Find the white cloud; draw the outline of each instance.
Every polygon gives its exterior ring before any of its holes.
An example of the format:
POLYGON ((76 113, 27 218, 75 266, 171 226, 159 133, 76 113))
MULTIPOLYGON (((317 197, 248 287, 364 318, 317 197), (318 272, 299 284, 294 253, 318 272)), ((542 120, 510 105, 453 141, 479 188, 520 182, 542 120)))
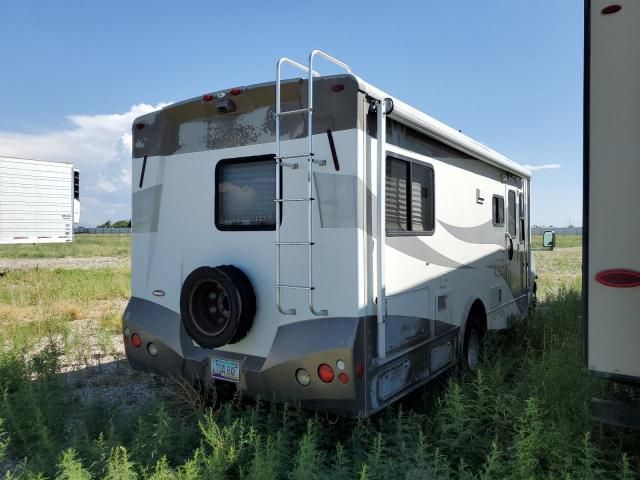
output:
POLYGON ((161 108, 168 103, 163 103, 156 105, 141 104, 133 105, 127 112, 111 114, 85 115, 71 115, 67 117, 71 124, 68 128, 34 133, 20 133, 0 130, 0 155, 56 161, 72 162, 80 171, 81 185, 82 225, 94 226, 107 220, 128 219, 131 214, 130 197, 131 175, 131 149, 132 137, 130 131, 133 120, 139 116, 161 108))
POLYGON ((530 165, 524 165, 524 169, 525 168, 531 171, 535 171, 547 169, 556 169, 561 168, 562 165, 558 163, 554 163, 552 164, 530 165))

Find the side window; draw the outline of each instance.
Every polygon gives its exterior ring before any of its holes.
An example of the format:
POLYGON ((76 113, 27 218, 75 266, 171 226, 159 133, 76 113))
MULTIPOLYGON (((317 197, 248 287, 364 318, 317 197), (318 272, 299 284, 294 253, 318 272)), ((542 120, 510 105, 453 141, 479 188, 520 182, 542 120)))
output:
POLYGON ((276 193, 275 164, 273 156, 258 156, 219 161, 216 167, 215 180, 215 225, 220 230, 275 230, 276 207, 275 198, 276 193))
POLYGON ((386 196, 385 200, 386 206, 386 229, 390 231, 408 231, 408 205, 409 201, 408 194, 409 162, 404 161, 393 158, 387 158, 386 167, 386 196))
POLYGON ((386 228, 390 233, 413 232, 417 235, 424 235, 433 233, 435 226, 434 172, 431 166, 416 162, 410 162, 388 156, 386 170, 386 228))
POLYGON ((519 193, 519 217, 520 235, 520 239, 523 243, 526 239, 525 230, 525 210, 524 197, 523 193, 519 193))
POLYGON ((515 191, 509 189, 508 196, 508 233, 512 236, 516 236, 516 196, 515 191))
POLYGON ((433 232, 435 224, 434 211, 435 203, 433 194, 434 184, 433 168, 412 162, 411 167, 411 230, 422 232, 433 232))
POLYGON ((494 226, 504 226, 504 199, 502 196, 494 195, 492 198, 492 221, 494 226))

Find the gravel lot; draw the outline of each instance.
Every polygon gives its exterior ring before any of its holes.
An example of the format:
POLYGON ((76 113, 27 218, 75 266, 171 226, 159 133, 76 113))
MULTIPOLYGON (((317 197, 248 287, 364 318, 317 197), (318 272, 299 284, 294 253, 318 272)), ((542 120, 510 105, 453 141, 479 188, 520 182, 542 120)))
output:
POLYGON ((52 269, 56 269, 60 268, 67 269, 115 268, 127 268, 131 265, 129 258, 123 257, 65 257, 63 258, 0 258, 0 270, 15 269, 31 269, 35 268, 52 269))

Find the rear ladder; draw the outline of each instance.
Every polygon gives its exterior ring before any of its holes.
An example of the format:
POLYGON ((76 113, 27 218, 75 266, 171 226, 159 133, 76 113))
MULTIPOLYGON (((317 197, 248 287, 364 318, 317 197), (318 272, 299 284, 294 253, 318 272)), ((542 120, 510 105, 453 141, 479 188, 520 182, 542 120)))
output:
POLYGON ((281 302, 281 289, 307 290, 308 306, 312 314, 316 316, 328 316, 328 310, 324 309, 317 310, 314 305, 313 292, 316 288, 313 283, 313 216, 312 218, 314 196, 313 191, 313 168, 314 164, 322 166, 326 164, 326 160, 314 159, 313 144, 313 76, 320 76, 313 68, 314 57, 319 56, 346 70, 350 75, 352 71, 349 66, 333 57, 319 50, 314 50, 309 54, 308 67, 285 57, 278 59, 276 70, 276 110, 275 117, 276 179, 276 242, 276 306, 279 312, 284 315, 296 315, 296 310, 292 308, 283 308, 281 302), (283 112, 281 102, 281 69, 283 64, 288 64, 301 70, 307 74, 308 86, 307 107, 283 112), (308 152, 299 154, 287 155, 281 155, 280 119, 284 116, 306 112, 308 116, 308 152), (284 202, 307 202, 307 241, 281 241, 280 222, 281 218, 280 207, 284 202), (308 250, 308 278, 307 285, 282 284, 281 279, 281 247, 306 246, 308 250), (283 198, 280 176, 281 167, 298 169, 298 162, 290 161, 298 158, 307 158, 307 196, 303 198, 283 198))

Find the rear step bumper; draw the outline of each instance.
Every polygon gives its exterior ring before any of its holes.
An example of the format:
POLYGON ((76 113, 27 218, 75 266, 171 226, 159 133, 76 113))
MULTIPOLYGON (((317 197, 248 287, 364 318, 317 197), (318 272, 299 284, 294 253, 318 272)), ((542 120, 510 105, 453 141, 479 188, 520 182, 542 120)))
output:
POLYGON ((165 376, 179 376, 193 381, 214 382, 211 373, 211 358, 234 360, 240 363, 240 380, 236 388, 246 396, 282 402, 300 403, 303 407, 314 408, 345 416, 367 415, 365 394, 367 375, 364 346, 365 318, 351 317, 335 317, 314 319, 290 324, 279 327, 269 354, 266 358, 211 349, 202 348, 196 345, 184 330, 179 314, 150 301, 134 297, 129 302, 123 317, 123 332, 128 329, 129 337, 125 336, 125 350, 129 363, 133 368, 165 376), (324 363, 329 364, 335 372, 335 379, 330 383, 323 383, 318 376, 318 366, 324 363), (295 374, 299 368, 303 368, 312 376, 309 386, 303 387, 296 381, 295 374), (136 349, 131 343, 129 336, 135 332, 142 338, 142 345, 136 349), (350 379, 345 385, 338 380, 338 374, 345 372, 350 379), (155 356, 149 355, 148 344, 153 343, 158 350, 155 356), (362 363, 362 376, 357 376, 356 363, 362 363), (345 366, 343 371, 338 371, 337 361, 341 359, 345 366))

